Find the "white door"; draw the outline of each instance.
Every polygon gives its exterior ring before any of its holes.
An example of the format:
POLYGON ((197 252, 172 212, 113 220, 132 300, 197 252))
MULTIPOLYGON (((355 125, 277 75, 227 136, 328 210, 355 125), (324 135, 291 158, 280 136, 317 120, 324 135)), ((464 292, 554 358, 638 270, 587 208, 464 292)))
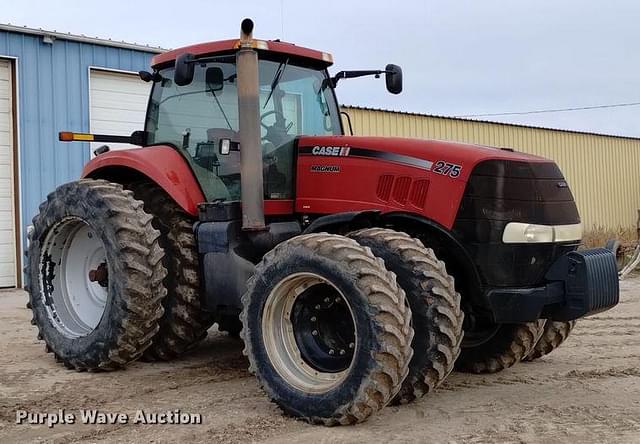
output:
MULTIPOLYGON (((142 81, 137 74, 132 74, 90 69, 90 133, 98 134, 130 136, 133 131, 144 129, 144 121, 151 84, 142 81)), ((111 149, 121 149, 132 148, 133 145, 108 143, 111 149)), ((91 147, 92 152, 104 143, 93 143, 91 147)))
POLYGON ((14 194, 13 159, 14 155, 13 124, 13 102, 12 69, 10 61, 0 59, 0 287, 16 287, 16 248, 14 194))

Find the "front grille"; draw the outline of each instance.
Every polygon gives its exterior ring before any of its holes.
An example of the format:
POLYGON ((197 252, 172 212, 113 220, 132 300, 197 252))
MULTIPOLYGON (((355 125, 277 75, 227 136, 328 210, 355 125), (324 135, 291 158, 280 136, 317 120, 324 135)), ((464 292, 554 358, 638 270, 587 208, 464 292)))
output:
POLYGON ((517 244, 507 245, 502 243, 502 234, 508 222, 521 222, 548 225, 559 225, 580 223, 579 215, 571 192, 562 174, 554 162, 531 162, 490 160, 478 164, 468 180, 453 228, 454 234, 468 249, 478 268, 484 283, 494 286, 515 286, 534 285, 544 281, 544 273, 557 257, 576 248, 575 242, 570 245, 542 244, 521 245, 517 244))

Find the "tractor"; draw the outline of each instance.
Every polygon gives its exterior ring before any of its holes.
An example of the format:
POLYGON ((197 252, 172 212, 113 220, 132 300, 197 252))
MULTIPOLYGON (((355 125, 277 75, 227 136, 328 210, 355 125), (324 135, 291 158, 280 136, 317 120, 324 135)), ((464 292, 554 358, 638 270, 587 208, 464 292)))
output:
POLYGON ((342 71, 330 77, 331 55, 277 40, 254 39, 252 20, 243 20, 239 39, 198 44, 155 55, 151 72, 140 71, 141 79, 152 84, 144 129, 127 136, 60 132, 61 141, 127 142, 140 147, 126 150, 97 149, 79 180, 59 186, 41 205, 30 233, 25 270, 34 324, 48 351, 66 367, 80 371, 116 370, 137 359, 170 360, 195 347, 215 322, 219 330, 242 339, 250 370, 268 396, 286 413, 320 425, 360 423, 389 403, 408 403, 436 389, 452 370, 490 374, 549 353, 567 337, 576 319, 611 308, 618 303, 619 291, 615 257, 606 249, 579 249, 583 229, 570 188, 555 162, 509 149, 441 141, 347 136, 335 93, 339 80, 367 76, 384 77, 389 93, 402 92, 402 69, 390 63, 384 70, 342 71))

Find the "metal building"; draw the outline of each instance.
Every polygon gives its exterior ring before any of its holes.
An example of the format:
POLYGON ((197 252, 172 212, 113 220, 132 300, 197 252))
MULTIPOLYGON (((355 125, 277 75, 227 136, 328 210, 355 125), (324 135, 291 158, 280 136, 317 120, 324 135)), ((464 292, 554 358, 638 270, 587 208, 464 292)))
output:
POLYGON ((135 74, 139 70, 148 69, 152 55, 161 50, 145 46, 0 24, 0 287, 21 286, 21 261, 26 241, 26 228, 37 211, 39 203, 58 185, 78 178, 83 165, 90 159, 90 150, 87 144, 63 144, 57 141, 57 132, 64 129, 127 134, 138 128, 143 119, 148 87, 135 74))
POLYGON ((517 125, 425 115, 349 106, 342 108, 350 115, 355 135, 394 136, 458 141, 500 147, 507 147, 552 159, 557 162, 570 185, 577 203, 585 230, 589 231, 595 228, 603 228, 608 230, 631 229, 636 227, 637 211, 640 207, 640 139, 563 130, 540 128, 517 125))

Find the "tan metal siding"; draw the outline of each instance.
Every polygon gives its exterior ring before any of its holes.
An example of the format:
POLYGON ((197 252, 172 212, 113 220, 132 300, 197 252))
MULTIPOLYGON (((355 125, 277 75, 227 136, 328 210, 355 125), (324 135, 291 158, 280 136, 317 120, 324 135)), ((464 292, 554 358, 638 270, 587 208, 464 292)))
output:
POLYGON ((502 147, 507 147, 552 159, 560 166, 573 191, 586 231, 600 226, 606 229, 633 228, 636 223, 636 209, 640 209, 640 139, 616 137, 465 120, 349 107, 342 107, 350 115, 355 135, 412 137, 416 138, 450 140, 502 147))

